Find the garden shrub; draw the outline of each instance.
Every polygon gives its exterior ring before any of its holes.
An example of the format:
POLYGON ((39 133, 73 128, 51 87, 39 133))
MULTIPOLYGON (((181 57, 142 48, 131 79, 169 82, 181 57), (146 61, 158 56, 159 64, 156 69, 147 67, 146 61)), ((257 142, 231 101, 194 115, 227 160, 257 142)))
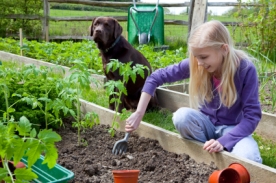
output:
MULTIPOLYGON (((276 0, 257 0, 259 1, 254 0, 249 2, 257 3, 262 6, 240 6, 238 10, 234 15, 240 19, 242 23, 242 28, 244 32, 244 42, 248 43, 249 49, 254 51, 254 53, 260 53, 276 63, 276 32, 275 34, 276 26, 276 0)), ((240 4, 243 1, 239 0, 240 4)))
POLYGON ((19 0, 0 0, 1 7, 0 18, 0 37, 5 37, 14 36, 18 37, 18 32, 21 27, 24 31, 25 35, 32 36, 36 35, 41 34, 41 21, 39 20, 31 20, 15 19, 10 19, 4 18, 8 15, 12 14, 25 16, 28 15, 37 15, 42 16, 43 11, 43 1, 41 0, 23 0, 25 1, 19 0))

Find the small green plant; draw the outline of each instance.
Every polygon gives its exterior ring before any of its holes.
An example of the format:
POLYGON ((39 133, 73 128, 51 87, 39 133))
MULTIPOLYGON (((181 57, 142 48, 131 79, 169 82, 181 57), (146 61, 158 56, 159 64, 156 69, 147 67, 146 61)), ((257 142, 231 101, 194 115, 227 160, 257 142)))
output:
POLYGON ((57 101, 60 105, 56 105, 55 111, 62 110, 65 115, 69 113, 75 120, 73 123, 73 127, 77 127, 78 131, 78 145, 81 145, 81 135, 80 137, 81 130, 85 130, 87 128, 92 128, 95 124, 99 124, 99 119, 98 115, 94 112, 88 112, 84 115, 82 114, 81 109, 81 101, 82 93, 87 91, 91 89, 90 85, 93 81, 97 86, 97 81, 90 75, 96 72, 92 70, 87 68, 87 65, 83 62, 79 60, 76 60, 71 63, 75 65, 69 69, 71 74, 62 81, 59 85, 61 89, 59 96, 62 98, 57 101))
MULTIPOLYGON (((9 106, 8 99, 10 96, 9 89, 3 81, 0 85, 1 90, 4 94, 5 99, 6 111, 3 111, 3 116, 0 122, 0 156, 2 163, 2 168, 0 168, 0 180, 3 180, 7 182, 15 182, 13 177, 16 177, 17 182, 30 181, 38 177, 34 172, 33 173, 31 168, 34 163, 39 159, 41 154, 44 154, 45 156, 43 163, 47 163, 48 167, 52 169, 55 165, 58 157, 57 149, 55 147, 55 142, 61 141, 61 137, 55 132, 51 130, 45 129, 42 130, 37 133, 37 132, 28 119, 24 115, 18 120, 20 121, 15 121, 13 117, 9 113, 16 111, 13 107, 17 102, 9 106), (16 169, 13 173, 10 169, 8 165, 10 161, 13 161, 15 165, 24 157, 28 157, 28 168, 16 169)), ((36 106, 36 102, 34 102, 33 98, 24 97, 17 100, 26 102, 34 107, 36 106)))
POLYGON ((26 117, 22 116, 17 122, 11 117, 8 122, 0 121, 0 144, 1 148, 0 152, 3 168, 0 168, 0 179, 9 182, 16 182, 11 178, 14 176, 21 181, 30 181, 38 177, 34 172, 33 173, 31 168, 34 163, 39 159, 41 154, 45 154, 45 158, 43 164, 47 163, 48 167, 52 168, 55 166, 58 156, 57 150, 54 144, 62 139, 56 132, 55 132, 50 129, 46 130, 47 129, 40 130, 38 134, 34 128, 31 127, 32 125, 26 117), (28 161, 28 168, 17 169, 12 173, 7 163, 12 160, 16 165, 23 157, 27 157, 28 161))
POLYGON ((81 142, 83 146, 87 147, 88 145, 88 144, 87 140, 83 139, 81 139, 81 142))
MULTIPOLYGON (((52 90, 54 89, 55 85, 51 85, 47 86, 48 85, 42 85, 40 89, 46 93, 43 94, 41 93, 39 98, 34 101, 36 105, 34 108, 38 107, 43 115, 44 115, 45 124, 45 128, 48 129, 50 125, 54 123, 57 124, 57 123, 62 124, 62 120, 60 116, 60 114, 58 110, 57 111, 55 110, 59 104, 57 101, 58 99, 49 96, 52 90)), ((64 74, 64 70, 62 68, 58 67, 49 68, 47 67, 43 67, 43 66, 38 69, 34 65, 30 65, 25 71, 24 69, 24 75, 30 76, 28 75, 32 74, 36 75, 34 76, 39 78, 42 83, 50 83, 57 82, 61 79, 63 79, 61 77, 57 79, 53 77, 51 77, 51 72, 52 74, 54 69, 56 71, 55 72, 64 74)))
MULTIPOLYGON (((149 74, 149 68, 140 64, 132 65, 132 62, 122 63, 115 59, 112 59, 110 63, 107 64, 107 71, 108 73, 111 69, 113 72, 118 69, 119 70, 119 74, 121 75, 123 79, 115 81, 116 80, 111 80, 105 83, 105 88, 106 86, 107 93, 109 96, 113 96, 111 100, 110 99, 110 103, 115 103, 115 114, 113 118, 111 127, 109 131, 109 132, 113 137, 115 133, 115 129, 119 127, 119 123, 117 117, 118 117, 118 113, 119 105, 121 104, 121 100, 120 99, 123 94, 127 96, 127 90, 125 86, 126 83, 131 82, 135 83, 136 79, 136 78, 139 74, 143 79, 145 76, 144 71, 147 70, 149 74)), ((128 112, 124 109, 120 115, 119 113, 120 120, 124 120, 129 116, 130 112, 128 112)))
POLYGON ((21 94, 23 95, 17 94, 13 94, 11 95, 8 85, 9 81, 13 79, 14 75, 16 77, 15 70, 15 72, 9 69, 2 69, 0 73, 1 78, 0 81, 0 92, 3 93, 4 97, 4 102, 5 110, 0 110, 3 114, 2 119, 3 122, 8 122, 11 116, 9 115, 17 110, 15 108, 14 106, 18 103, 21 102, 25 102, 33 108, 37 107, 38 103, 35 97, 26 93, 21 94), (20 99, 16 99, 10 106, 9 99, 10 97, 16 98, 16 97, 20 99))

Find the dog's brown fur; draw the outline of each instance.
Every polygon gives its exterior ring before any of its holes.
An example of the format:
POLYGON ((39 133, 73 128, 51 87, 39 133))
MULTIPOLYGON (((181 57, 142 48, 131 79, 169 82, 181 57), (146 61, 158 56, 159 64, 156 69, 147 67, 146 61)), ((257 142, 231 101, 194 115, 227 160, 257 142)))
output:
MULTIPOLYGON (((121 26, 116 19, 108 17, 97 17, 92 21, 92 25, 90 27, 90 35, 96 44, 101 53, 103 68, 105 74, 108 80, 121 80, 122 78, 117 70, 115 72, 109 71, 107 74, 106 70, 106 66, 110 61, 110 59, 116 59, 123 63, 126 63, 132 61, 134 66, 136 64, 141 64, 148 67, 151 73, 152 71, 151 66, 147 60, 139 51, 132 47, 128 41, 121 35, 123 30, 121 26)), ((130 79, 126 86, 128 95, 123 95, 121 98, 121 103, 119 107, 119 111, 120 113, 124 107, 128 110, 135 110, 138 104, 143 86, 145 82, 146 78, 149 74, 146 70, 144 78, 137 76, 135 84, 130 79)), ((157 106, 157 100, 156 95, 151 100, 148 106, 148 109, 157 106)), ((115 104, 113 103, 109 105, 109 109, 115 110, 115 104)), ((112 97, 114 96, 110 96, 109 101, 112 97)))

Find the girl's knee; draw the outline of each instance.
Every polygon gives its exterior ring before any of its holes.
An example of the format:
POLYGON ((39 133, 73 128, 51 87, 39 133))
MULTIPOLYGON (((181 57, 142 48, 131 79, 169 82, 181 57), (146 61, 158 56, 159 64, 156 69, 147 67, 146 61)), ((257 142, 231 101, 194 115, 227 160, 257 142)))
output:
POLYGON ((187 122, 191 121, 189 120, 189 116, 190 114, 192 109, 185 107, 181 107, 183 108, 179 108, 175 113, 174 111, 172 119, 174 125, 176 128, 180 126, 180 124, 183 128, 185 124, 186 126, 187 122))
POLYGON ((241 157, 254 161, 258 163, 262 163, 262 159, 259 152, 254 152, 250 151, 252 152, 246 152, 240 153, 242 152, 236 153, 238 152, 234 152, 232 153, 238 156, 241 157))
POLYGON ((232 151, 232 153, 238 156, 254 161, 260 163, 262 163, 262 159, 260 153, 257 142, 254 140, 252 136, 248 136, 243 139, 236 144, 232 151))

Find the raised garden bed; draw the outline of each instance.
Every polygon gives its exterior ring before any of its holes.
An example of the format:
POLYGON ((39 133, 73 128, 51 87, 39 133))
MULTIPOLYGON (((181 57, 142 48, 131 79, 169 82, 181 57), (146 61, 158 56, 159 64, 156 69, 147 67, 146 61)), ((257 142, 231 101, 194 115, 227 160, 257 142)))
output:
MULTIPOLYGON (((227 152, 211 154, 202 150, 202 143, 197 142, 183 139, 177 134, 149 124, 144 122, 142 122, 137 132, 138 136, 148 138, 152 140, 157 140, 163 149, 172 153, 181 154, 186 154, 197 163, 203 163, 209 166, 213 162, 215 166, 212 168, 217 167, 221 169, 228 167, 232 162, 238 162, 244 165, 248 170, 251 176, 251 182, 274 182, 276 175, 276 170, 267 166, 260 164, 244 159, 235 156, 227 152)), ((162 88, 157 88, 158 97, 162 98, 162 106, 172 110, 182 106, 188 106, 188 95, 186 94, 162 88)), ((101 124, 110 125, 114 112, 102 107, 86 101, 82 101, 82 111, 85 112, 93 111, 97 113, 100 118, 101 124)), ((262 121, 258 127, 258 128, 263 130, 264 134, 271 135, 275 132, 275 127, 274 122, 276 118, 272 115, 263 113, 262 121), (265 128, 262 127, 267 127, 267 131, 265 128)), ((8 53, 2 52, 0 50, 0 57, 4 60, 12 60, 21 62, 26 63, 33 63, 38 66, 43 65, 45 63, 51 67, 51 64, 45 62, 41 62, 37 60, 8 53)), ((124 124, 122 121, 119 131, 123 131, 124 124)), ((77 166, 83 166, 78 163, 77 166)), ((115 138, 122 138, 123 134, 122 136, 115 138)), ((118 139, 114 139, 113 144, 116 140, 118 139)), ((79 159, 78 162, 82 162, 79 159)), ((83 153, 88 153, 86 151, 83 153)))
MULTIPOLYGON (((164 150, 178 154, 182 154, 184 153, 188 155, 198 163, 204 163, 209 165, 213 162, 218 169, 223 169, 229 166, 231 163, 236 162, 240 163, 245 166, 248 170, 250 174, 252 182, 273 182, 276 177, 276 169, 242 158, 240 158, 232 154, 225 151, 220 153, 215 153, 211 154, 207 152, 202 150, 203 144, 196 141, 183 139, 180 135, 158 127, 142 121, 139 127, 136 131, 139 137, 149 138, 153 140, 157 140, 164 150)), ((84 112, 95 111, 99 116, 101 124, 110 125, 115 112, 105 108, 89 102, 82 100, 82 111, 84 112)), ((124 127, 125 123, 121 121, 119 131, 124 131, 124 127)), ((123 138, 123 134, 122 136, 119 138, 123 138)))
POLYGON ((82 146, 78 146, 77 141, 77 133, 76 128, 72 128, 71 121, 69 120, 64 121, 65 128, 61 128, 58 132, 62 136, 62 141, 56 144, 59 150, 59 164, 74 172, 75 176, 73 182, 79 182, 94 183, 99 182, 110 183, 114 182, 111 170, 136 169, 140 170, 139 179, 138 183, 159 182, 172 182, 199 183, 203 183, 207 182, 210 175, 213 171, 217 169, 214 163, 208 164, 203 163, 198 163, 185 153, 179 154, 166 151, 160 145, 157 140, 153 140, 148 138, 139 137, 136 133, 132 133, 128 141, 128 152, 121 156, 112 154, 111 152, 115 141, 124 138, 124 132, 117 132, 115 136, 112 138, 108 132, 109 126, 107 125, 98 125, 82 133, 82 137, 85 141, 82 146))
MULTIPOLYGON (((157 94, 159 98, 166 99, 160 101, 160 105, 163 107, 171 110, 174 111, 181 107, 188 107, 189 105, 189 101, 188 88, 188 84, 177 84, 173 85, 169 85, 160 87, 157 90, 157 94)), ((256 133, 265 138, 270 140, 275 141, 276 137, 276 132, 275 134, 276 128, 276 115, 274 114, 269 113, 265 112, 262 112, 262 118, 258 126, 257 125, 256 133)))

